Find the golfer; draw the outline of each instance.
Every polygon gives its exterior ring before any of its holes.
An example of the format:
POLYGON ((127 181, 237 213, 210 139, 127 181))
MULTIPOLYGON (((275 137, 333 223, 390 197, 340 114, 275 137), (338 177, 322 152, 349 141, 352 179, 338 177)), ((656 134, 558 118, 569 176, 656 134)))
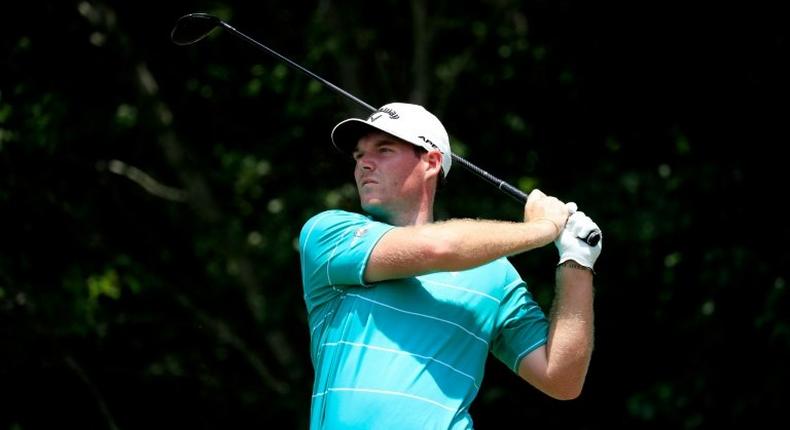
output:
POLYGON ((311 339, 311 356, 315 374, 311 410, 311 429, 468 429, 474 427, 469 408, 479 391, 489 351, 519 376, 544 393, 558 399, 574 399, 581 393, 593 347, 593 266, 601 250, 601 241, 593 248, 580 238, 599 227, 572 204, 564 203, 537 190, 531 192, 525 206, 523 222, 458 219, 436 222, 432 216, 437 184, 450 173, 452 159, 448 136, 440 120, 419 105, 391 102, 364 119, 348 119, 338 124, 331 133, 333 145, 355 158, 355 178, 363 214, 331 209, 313 216, 302 227, 299 243, 302 279, 311 339), (507 257, 553 243, 559 251, 554 302, 548 319, 507 257))

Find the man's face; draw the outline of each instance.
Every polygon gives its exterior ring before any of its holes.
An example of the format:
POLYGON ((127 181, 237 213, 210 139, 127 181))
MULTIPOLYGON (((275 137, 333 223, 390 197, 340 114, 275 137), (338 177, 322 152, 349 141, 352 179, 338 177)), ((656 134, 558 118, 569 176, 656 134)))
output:
POLYGON ((409 144, 382 132, 373 132, 360 139, 352 155, 356 163, 355 178, 362 208, 372 215, 386 218, 395 211, 408 209, 411 204, 417 201, 425 187, 427 162, 415 152, 413 145, 409 144))

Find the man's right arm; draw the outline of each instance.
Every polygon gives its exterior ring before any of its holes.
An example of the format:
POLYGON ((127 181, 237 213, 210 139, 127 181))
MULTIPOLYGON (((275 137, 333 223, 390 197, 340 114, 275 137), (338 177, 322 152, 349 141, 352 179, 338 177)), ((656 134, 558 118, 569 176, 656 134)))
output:
POLYGON ((525 222, 511 222, 462 219, 404 227, 396 227, 385 234, 374 247, 364 273, 364 281, 371 282, 415 276, 442 271, 458 271, 473 268, 502 257, 513 255, 546 245, 558 236, 568 217, 566 205, 554 197, 547 196, 535 189, 530 195, 525 208, 525 222))

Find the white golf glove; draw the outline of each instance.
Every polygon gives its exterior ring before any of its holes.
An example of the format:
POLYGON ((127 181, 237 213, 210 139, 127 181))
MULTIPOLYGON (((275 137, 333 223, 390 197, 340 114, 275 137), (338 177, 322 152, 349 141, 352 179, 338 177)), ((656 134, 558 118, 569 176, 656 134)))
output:
POLYGON ((594 230, 600 230, 596 223, 582 212, 577 210, 576 204, 571 202, 567 204, 568 208, 571 213, 563 230, 558 238, 554 242, 559 252, 559 264, 569 260, 573 260, 582 265, 592 270, 595 262, 600 254, 602 247, 602 232, 601 238, 595 246, 591 246, 583 240, 594 230))

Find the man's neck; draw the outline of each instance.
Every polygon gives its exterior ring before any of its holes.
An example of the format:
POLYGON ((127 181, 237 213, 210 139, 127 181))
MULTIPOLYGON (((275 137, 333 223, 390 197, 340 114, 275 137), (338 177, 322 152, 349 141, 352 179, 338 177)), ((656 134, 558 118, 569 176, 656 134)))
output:
POLYGON ((433 222, 433 207, 432 202, 426 202, 414 207, 405 209, 401 208, 389 211, 375 212, 369 212, 374 219, 396 226, 402 226, 419 225, 433 222))
POLYGON ((433 215, 432 206, 424 210, 416 210, 412 212, 402 212, 394 214, 386 223, 397 226, 403 226, 420 225, 433 222, 433 215))

